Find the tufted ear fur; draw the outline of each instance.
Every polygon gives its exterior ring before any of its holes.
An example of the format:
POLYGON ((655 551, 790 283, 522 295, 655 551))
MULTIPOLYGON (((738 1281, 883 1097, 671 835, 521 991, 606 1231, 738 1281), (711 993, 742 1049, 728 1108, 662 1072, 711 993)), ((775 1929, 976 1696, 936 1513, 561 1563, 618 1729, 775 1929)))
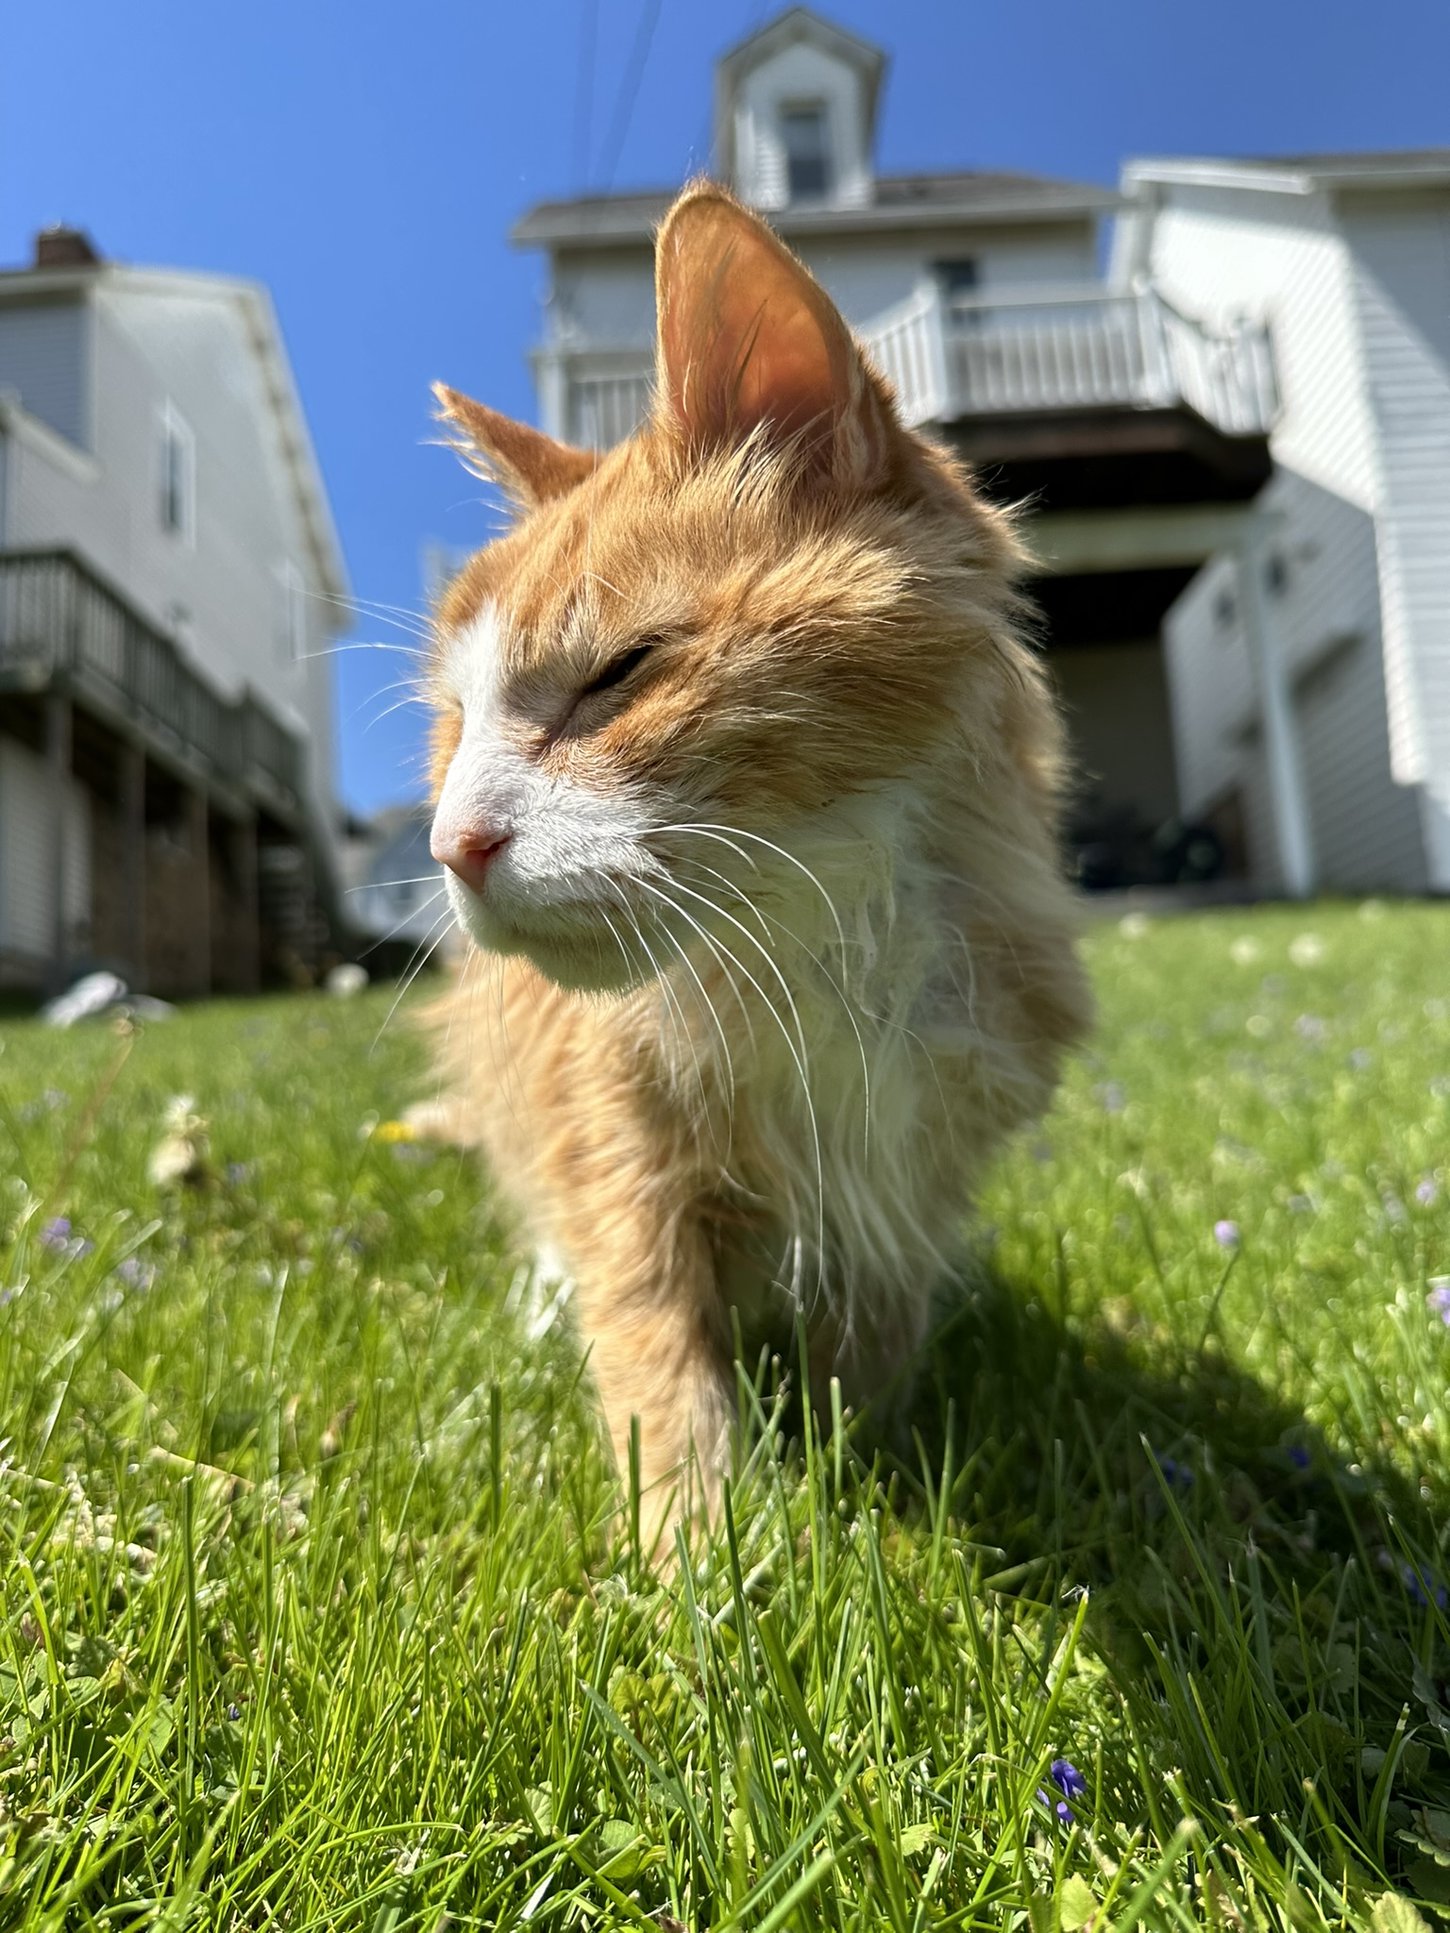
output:
POLYGON ((668 214, 656 240, 656 277, 658 326, 657 421, 683 435, 692 449, 738 443, 758 430, 801 451, 809 477, 845 490, 871 490, 886 480, 894 426, 888 396, 868 368, 831 298, 761 219, 713 183, 688 188, 668 214))
POLYGON ((452 430, 454 443, 465 461, 486 478, 498 484, 519 507, 528 509, 566 494, 589 476, 597 465, 597 453, 567 445, 479 403, 439 382, 432 387, 439 406, 439 418, 452 430))

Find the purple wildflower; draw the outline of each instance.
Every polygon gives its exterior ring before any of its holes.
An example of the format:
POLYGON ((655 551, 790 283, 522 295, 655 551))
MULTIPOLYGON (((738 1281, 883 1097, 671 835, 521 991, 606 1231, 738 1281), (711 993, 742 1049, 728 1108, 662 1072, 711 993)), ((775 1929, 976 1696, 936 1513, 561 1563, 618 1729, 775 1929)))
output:
POLYGON ((1049 1768, 1051 1779, 1068 1799, 1080 1798, 1087 1793, 1087 1784, 1083 1775, 1069 1759, 1060 1757, 1053 1760, 1049 1768))
POLYGON ((1445 1585, 1433 1571, 1423 1571, 1409 1563, 1403 1563, 1400 1570, 1401 1581, 1414 1603, 1421 1608, 1428 1608, 1432 1602, 1439 1609, 1443 1611, 1450 1607, 1450 1593, 1445 1585))
POLYGON ((1300 1445, 1291 1445, 1288 1450, 1288 1455, 1292 1464, 1301 1471, 1310 1469, 1311 1464, 1311 1454, 1307 1447, 1300 1445))
POLYGON ((1450 1277, 1435 1277, 1430 1280, 1429 1292, 1426 1297, 1427 1306, 1431 1312, 1437 1314, 1446 1326, 1450 1328, 1450 1277))
POLYGON ((65 1252, 69 1248, 72 1225, 68 1217, 60 1216, 52 1219, 45 1224, 41 1231, 39 1239, 43 1246, 55 1252, 65 1252))
POLYGON ((1185 1491, 1191 1488, 1195 1480, 1195 1473, 1191 1467, 1168 1456, 1159 1456, 1156 1460, 1165 1482, 1172 1488, 1185 1491))
POLYGON ((1428 1207, 1434 1204, 1438 1197, 1438 1187, 1434 1177, 1426 1176, 1417 1185, 1415 1192, 1416 1201, 1422 1206, 1428 1207))
POLYGON ((135 1254, 122 1260, 114 1271, 115 1275, 130 1287, 140 1290, 149 1289, 154 1282, 156 1271, 155 1266, 135 1254))
POLYGON ((1036 1797, 1045 1809, 1052 1809, 1060 1824, 1071 1825, 1074 1817, 1070 1806, 1061 1799, 1054 1804, 1046 1790, 1039 1786, 1036 1797))
POLYGON ((1237 1223, 1229 1219, 1220 1219, 1214 1223, 1214 1239, 1220 1247, 1227 1249, 1237 1249, 1240 1241, 1240 1231, 1237 1223))
POLYGON ((240 1720, 241 1716, 241 1710, 238 1704, 232 1702, 227 1709, 227 1716, 228 1720, 234 1723, 240 1720))

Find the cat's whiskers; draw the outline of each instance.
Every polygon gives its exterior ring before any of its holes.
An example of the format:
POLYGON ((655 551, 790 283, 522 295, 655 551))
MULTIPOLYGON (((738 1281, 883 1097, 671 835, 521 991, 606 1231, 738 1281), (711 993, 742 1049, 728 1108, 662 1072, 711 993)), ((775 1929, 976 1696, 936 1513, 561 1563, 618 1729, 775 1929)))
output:
MULTIPOLYGON (((736 1090, 734 1062, 728 1038, 713 1000, 687 951, 660 921, 656 921, 658 929, 695 985, 720 1043, 727 1086, 727 1115, 726 1158, 733 1135, 736 1090)), ((625 915, 629 918, 639 944, 653 964, 654 957, 645 940, 638 916, 625 899, 621 889, 617 888, 625 915)), ((702 1071, 700 1077, 700 1093, 702 1110, 713 1123, 702 1071)))
POLYGON ((686 822, 656 829, 662 831, 689 833, 720 838, 724 836, 753 841, 787 862, 799 870, 821 896, 834 922, 837 939, 844 953, 846 946, 844 931, 835 901, 815 872, 795 854, 761 835, 733 825, 707 822, 686 822))
MULTIPOLYGON (((411 705, 421 706, 426 710, 432 711, 431 702, 425 695, 415 692, 391 705, 370 719, 364 727, 365 731, 371 730, 396 712, 411 705)), ((385 693, 375 693, 373 697, 385 695, 385 693)))
POLYGON ((808 1087, 809 1049, 801 1016, 789 983, 773 956, 770 948, 764 945, 736 917, 707 896, 674 877, 671 882, 677 889, 703 905, 734 928, 758 950, 780 987, 794 1022, 801 1059, 803 1083, 808 1087))
POLYGON ((383 640, 361 640, 332 645, 320 650, 301 654, 296 662, 306 663, 354 651, 384 652, 408 656, 417 659, 423 659, 426 654, 416 647, 383 640))
MULTIPOLYGON (((419 907, 410 909, 387 933, 369 943, 360 953, 359 958, 363 958, 391 940, 416 916, 428 910, 446 891, 446 886, 440 883, 436 891, 419 907)), ((362 887, 349 890, 363 890, 362 887)))
POLYGON ((702 1112, 708 1114, 708 1098, 703 1070, 688 1019, 684 1014, 677 995, 659 959, 645 938, 640 921, 627 907, 634 935, 652 969, 669 1018, 676 1055, 681 1037, 688 1045, 695 1072, 702 1112))
POLYGON ((370 880, 345 889, 345 896, 359 893, 374 889, 388 888, 439 881, 440 875, 435 871, 428 874, 406 879, 370 880))
POLYGON ((349 596, 305 590, 303 594, 314 600, 326 603, 355 616, 371 618, 381 622, 394 624, 396 628, 410 633, 426 643, 431 640, 432 632, 430 621, 426 613, 382 601, 365 599, 353 594, 349 596))
POLYGON ((425 939, 415 948, 403 981, 371 1045, 370 1052, 375 1051, 405 996, 444 938, 452 918, 452 909, 449 905, 434 921, 425 939))
MULTIPOLYGON (((865 1041, 846 987, 846 963, 843 953, 839 978, 800 935, 778 918, 768 914, 725 874, 712 867, 701 867, 697 860, 686 863, 709 874, 742 902, 761 924, 769 941, 769 926, 776 926, 818 971, 838 998, 855 1039, 861 1065, 863 1084, 863 1158, 869 1160, 872 1095, 870 1065, 865 1041)), ((862 1006, 861 1010, 870 1021, 879 1019, 862 1006)))
MULTIPOLYGON (((798 1010, 788 984, 764 948, 738 920, 705 896, 694 891, 677 878, 672 878, 671 885, 698 901, 750 939, 774 970, 795 1022, 799 1043, 799 1049, 774 1002, 747 966, 722 938, 709 936, 699 921, 665 891, 645 880, 635 882, 656 897, 697 932, 713 952, 717 946, 750 984, 779 1030, 799 1079, 811 1138, 816 1189, 816 1223, 817 1293, 824 1289, 825 1236, 824 1167, 818 1121, 810 1084, 808 1051, 798 1010)), ((800 1259, 797 1258, 795 1293, 800 1297, 800 1259)))

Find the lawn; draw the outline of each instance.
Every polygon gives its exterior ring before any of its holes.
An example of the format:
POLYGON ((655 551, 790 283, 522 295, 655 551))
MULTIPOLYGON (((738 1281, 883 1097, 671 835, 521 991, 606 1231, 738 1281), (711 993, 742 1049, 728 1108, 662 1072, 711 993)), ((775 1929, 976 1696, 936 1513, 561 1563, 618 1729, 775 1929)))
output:
POLYGON ((1050 1120, 1000 1164, 982 1207, 972 1268, 946 1301, 897 1461, 850 1434, 768 1453, 769 1377, 741 1383, 755 1447, 717 1541, 671 1586, 644 1571, 596 1435, 575 1347, 494 1229, 485 1183, 465 1158, 403 1140, 391 1124, 425 1082, 419 1039, 385 994, 206 1006, 137 1034, 0 1025, 0 1926, 5 1928, 742 1929, 1364 1926, 1409 1933, 1450 1902, 1450 1318, 1435 1279, 1450 1268, 1450 908, 1365 906, 1243 912, 1098 927, 1090 943, 1104 1019, 1050 1120), (211 1125, 211 1183, 175 1195, 146 1178, 168 1100, 185 1090, 211 1125))

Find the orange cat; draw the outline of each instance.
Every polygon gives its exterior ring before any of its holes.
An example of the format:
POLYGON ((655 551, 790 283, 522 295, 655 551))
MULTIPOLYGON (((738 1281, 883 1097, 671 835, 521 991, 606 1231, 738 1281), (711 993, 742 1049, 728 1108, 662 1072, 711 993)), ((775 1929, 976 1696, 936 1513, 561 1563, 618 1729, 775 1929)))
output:
POLYGON ((454 1126, 477 1143, 540 1253, 569 1277, 605 1416, 621 1457, 636 1415, 655 1528, 714 1501, 733 1416, 732 1311, 748 1335, 786 1335, 804 1313, 816 1388, 837 1373, 849 1403, 887 1387, 922 1341, 932 1289, 952 1260, 975 1183, 1006 1132, 1041 1111, 1090 1010, 1053 843, 1060 729, 1035 656, 1021 641, 1010 579, 1022 561, 1007 519, 981 502, 950 457, 907 430, 826 294, 764 224, 719 188, 702 183, 681 195, 657 242, 658 371, 654 415, 633 439, 604 456, 571 449, 441 387, 442 413, 474 461, 516 500, 518 523, 464 567, 436 612, 433 842, 458 920, 477 950, 444 1016, 454 1126))

